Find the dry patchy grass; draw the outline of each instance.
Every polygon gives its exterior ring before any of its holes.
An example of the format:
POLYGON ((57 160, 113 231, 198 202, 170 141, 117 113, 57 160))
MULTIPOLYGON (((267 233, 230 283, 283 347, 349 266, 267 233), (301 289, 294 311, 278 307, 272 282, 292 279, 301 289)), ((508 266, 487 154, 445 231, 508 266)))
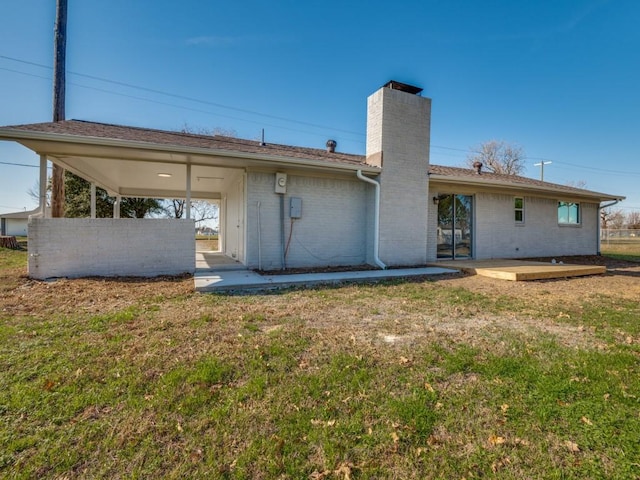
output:
POLYGON ((200 478, 639 478, 638 415, 640 340, 638 266, 626 264, 606 276, 541 282, 514 283, 455 274, 436 281, 402 282, 292 290, 262 295, 195 295, 192 278, 59 280, 54 282, 29 281, 13 265, 0 269, 9 286, 0 291, 0 473, 14 478, 112 478, 137 477, 200 478))

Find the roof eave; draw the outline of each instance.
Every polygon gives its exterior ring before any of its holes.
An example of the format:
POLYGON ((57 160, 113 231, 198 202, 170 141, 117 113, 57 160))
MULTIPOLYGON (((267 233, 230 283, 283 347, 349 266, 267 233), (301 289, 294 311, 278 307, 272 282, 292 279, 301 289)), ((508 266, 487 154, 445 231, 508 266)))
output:
POLYGON ((39 212, 39 208, 37 206, 36 208, 31 210, 25 211, 12 212, 8 213, 0 214, 0 218, 24 219, 28 219, 29 216, 35 214, 39 212))
POLYGON ((473 186, 490 187, 495 186, 503 189, 525 191, 547 194, 552 194, 561 198, 574 198, 598 200, 599 202, 614 200, 621 201, 627 197, 621 196, 616 196, 599 192, 595 192, 586 190, 571 192, 559 189, 552 186, 546 187, 535 185, 527 185, 516 183, 503 181, 450 176, 433 173, 429 175, 430 181, 446 183, 455 183, 473 186))
MULTIPOLYGON (((56 133, 27 131, 18 129, 4 128, 0 127, 0 139, 19 141, 47 141, 59 143, 66 143, 92 145, 97 146, 157 151, 190 155, 213 156, 251 160, 255 162, 269 164, 278 163, 284 166, 315 168, 334 170, 362 171, 371 174, 380 174, 382 169, 364 164, 354 164, 316 160, 277 155, 245 152, 199 147, 192 147, 127 140, 90 136, 81 136, 56 133)), ((44 154, 48 152, 38 152, 44 154)))

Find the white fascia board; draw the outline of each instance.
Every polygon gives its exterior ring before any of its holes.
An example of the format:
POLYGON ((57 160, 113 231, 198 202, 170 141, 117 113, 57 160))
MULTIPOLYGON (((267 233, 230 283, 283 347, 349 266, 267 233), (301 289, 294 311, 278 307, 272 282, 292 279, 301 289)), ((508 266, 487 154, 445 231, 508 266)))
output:
POLYGON ((29 216, 35 214, 39 212, 39 208, 35 208, 35 209, 27 211, 23 211, 15 212, 0 214, 0 218, 15 219, 28 219, 29 216))
POLYGON ((197 147, 186 147, 135 141, 86 136, 78 136, 45 132, 37 132, 3 128, 0 128, 0 139, 19 141, 24 140, 47 141, 65 143, 147 150, 190 155, 213 156, 243 159, 259 164, 261 163, 273 166, 274 163, 301 167, 355 171, 359 170, 376 175, 382 173, 380 168, 364 165, 352 165, 344 163, 336 163, 302 159, 291 157, 253 153, 238 152, 226 150, 197 147))
POLYGON ((541 194, 552 195, 560 199, 567 198, 575 198, 588 199, 600 201, 617 200, 623 200, 627 197, 622 196, 618 196, 585 190, 581 192, 571 192, 558 189, 552 186, 546 187, 501 181, 476 179, 461 177, 454 177, 436 174, 429 174, 429 182, 434 182, 448 184, 457 184, 469 186, 474 186, 486 188, 497 187, 506 190, 514 190, 522 192, 529 192, 541 194))

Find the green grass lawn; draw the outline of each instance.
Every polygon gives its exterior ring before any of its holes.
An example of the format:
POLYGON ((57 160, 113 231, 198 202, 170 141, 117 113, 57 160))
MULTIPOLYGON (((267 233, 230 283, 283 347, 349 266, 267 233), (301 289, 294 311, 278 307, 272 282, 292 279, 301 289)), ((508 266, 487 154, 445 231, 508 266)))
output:
POLYGON ((636 240, 615 241, 603 242, 601 245, 602 254, 608 256, 619 259, 637 262, 640 262, 640 238, 636 240))
POLYGON ((292 290, 268 295, 198 295, 165 286, 134 295, 135 284, 99 281, 26 282, 15 269, 26 261, 25 253, 0 250, 0 270, 13 287, 0 292, 0 476, 7 478, 283 478, 287 479, 430 478, 457 479, 495 478, 620 479, 640 478, 640 300, 600 293, 564 299, 551 293, 557 283, 544 284, 539 303, 522 296, 474 292, 454 282, 432 281, 292 290))

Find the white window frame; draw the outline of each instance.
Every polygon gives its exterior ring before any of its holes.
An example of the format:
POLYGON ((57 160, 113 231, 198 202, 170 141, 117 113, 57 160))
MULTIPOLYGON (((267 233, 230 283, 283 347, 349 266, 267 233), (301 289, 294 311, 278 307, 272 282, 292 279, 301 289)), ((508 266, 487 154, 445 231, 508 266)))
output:
POLYGON ((580 226, 582 218, 581 208, 581 204, 579 202, 561 201, 559 200, 557 204, 557 217, 558 225, 563 226, 580 226), (567 208, 566 221, 561 221, 560 210, 561 206, 567 208), (575 206, 577 215, 576 221, 571 221, 571 210, 570 210, 572 206, 575 206))
POLYGON ((514 206, 514 220, 517 225, 523 225, 525 222, 525 198, 522 196, 515 196, 514 199, 513 208, 514 206), (517 206, 517 201, 521 199, 522 205, 519 209, 517 206), (521 218, 519 221, 517 217, 518 212, 522 213, 521 214, 521 218))

